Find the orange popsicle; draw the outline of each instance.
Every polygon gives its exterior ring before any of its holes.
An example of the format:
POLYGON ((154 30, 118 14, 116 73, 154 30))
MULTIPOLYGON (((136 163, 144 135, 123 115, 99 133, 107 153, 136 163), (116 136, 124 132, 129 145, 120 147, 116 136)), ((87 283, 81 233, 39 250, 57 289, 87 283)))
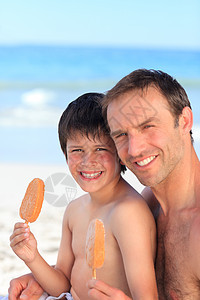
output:
POLYGON ((92 267, 92 278, 96 279, 96 270, 97 268, 101 268, 104 262, 105 252, 105 234, 104 225, 102 221, 98 219, 95 219, 90 222, 87 233, 86 242, 86 259, 88 264, 91 269, 92 267))
POLYGON ((26 223, 30 222, 34 222, 38 217, 40 213, 42 206, 44 198, 44 183, 41 179, 37 178, 35 178, 30 182, 28 186, 20 207, 20 217, 25 220, 26 223))

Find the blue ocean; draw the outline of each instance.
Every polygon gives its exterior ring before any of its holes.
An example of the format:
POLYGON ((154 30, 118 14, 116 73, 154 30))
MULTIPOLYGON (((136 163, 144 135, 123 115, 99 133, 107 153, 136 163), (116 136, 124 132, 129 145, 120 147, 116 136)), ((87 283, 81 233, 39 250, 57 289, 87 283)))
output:
POLYGON ((200 158, 200 107, 199 103, 200 95, 200 51, 178 50, 122 48, 56 46, 0 46, 0 163, 60 164, 65 161, 59 145, 57 133, 57 124, 62 112, 70 102, 83 93, 93 91, 104 92, 111 88, 120 79, 135 69, 144 68, 160 69, 175 77, 185 88, 191 102, 194 115, 194 131, 195 148, 200 158))

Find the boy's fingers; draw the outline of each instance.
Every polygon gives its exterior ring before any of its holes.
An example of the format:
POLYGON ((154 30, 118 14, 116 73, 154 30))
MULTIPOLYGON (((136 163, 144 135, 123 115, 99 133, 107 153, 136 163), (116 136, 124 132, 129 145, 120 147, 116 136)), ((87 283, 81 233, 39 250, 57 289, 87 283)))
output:
POLYGON ((22 233, 18 235, 12 235, 10 238, 10 246, 13 247, 14 247, 22 242, 23 242, 29 238, 30 235, 27 231, 26 233, 22 233))
POLYGON ((14 225, 14 230, 20 228, 29 228, 29 225, 25 223, 21 222, 19 222, 14 225))
POLYGON ((30 232, 30 228, 26 225, 28 224, 24 225, 24 223, 18 223, 16 224, 15 224, 13 232, 11 236, 10 237, 10 241, 16 237, 17 236, 18 236, 23 233, 28 233, 30 232))

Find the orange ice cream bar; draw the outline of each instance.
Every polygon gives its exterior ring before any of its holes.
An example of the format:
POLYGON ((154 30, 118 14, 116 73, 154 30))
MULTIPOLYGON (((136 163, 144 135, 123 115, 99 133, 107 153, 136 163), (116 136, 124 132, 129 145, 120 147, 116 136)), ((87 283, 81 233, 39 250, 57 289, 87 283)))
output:
POLYGON ((90 222, 87 233, 86 242, 86 259, 88 264, 91 269, 92 267, 92 276, 95 280, 96 278, 96 270, 97 268, 101 268, 104 262, 105 252, 105 234, 104 225, 102 221, 98 219, 95 219, 90 222))
POLYGON ((25 220, 26 223, 33 222, 37 219, 40 213, 42 206, 44 198, 44 183, 41 179, 37 178, 35 178, 30 182, 28 186, 24 197, 21 204, 20 211, 20 217, 25 220))

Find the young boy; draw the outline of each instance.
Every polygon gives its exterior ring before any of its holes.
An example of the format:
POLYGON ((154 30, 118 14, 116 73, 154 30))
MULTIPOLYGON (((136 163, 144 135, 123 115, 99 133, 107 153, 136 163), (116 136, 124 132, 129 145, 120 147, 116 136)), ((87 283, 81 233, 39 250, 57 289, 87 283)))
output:
POLYGON ((36 240, 25 223, 16 223, 11 239, 11 246, 14 252, 26 263, 41 286, 48 294, 58 297, 62 292, 67 292, 66 300, 72 296, 74 300, 85 300, 90 298, 87 283, 91 277, 91 270, 88 266, 85 257, 86 234, 90 221, 96 218, 103 220, 105 228, 105 260, 102 268, 97 270, 97 278, 121 290, 128 296, 134 299, 158 299, 154 268, 154 261, 156 250, 156 230, 154 220, 144 200, 121 176, 121 172, 126 168, 121 164, 114 145, 102 116, 101 103, 104 94, 90 93, 81 96, 70 104, 61 117, 59 124, 59 136, 61 147, 65 155, 71 174, 86 194, 70 202, 66 209, 63 220, 62 236, 57 261, 55 268, 48 265, 38 252, 36 240))

